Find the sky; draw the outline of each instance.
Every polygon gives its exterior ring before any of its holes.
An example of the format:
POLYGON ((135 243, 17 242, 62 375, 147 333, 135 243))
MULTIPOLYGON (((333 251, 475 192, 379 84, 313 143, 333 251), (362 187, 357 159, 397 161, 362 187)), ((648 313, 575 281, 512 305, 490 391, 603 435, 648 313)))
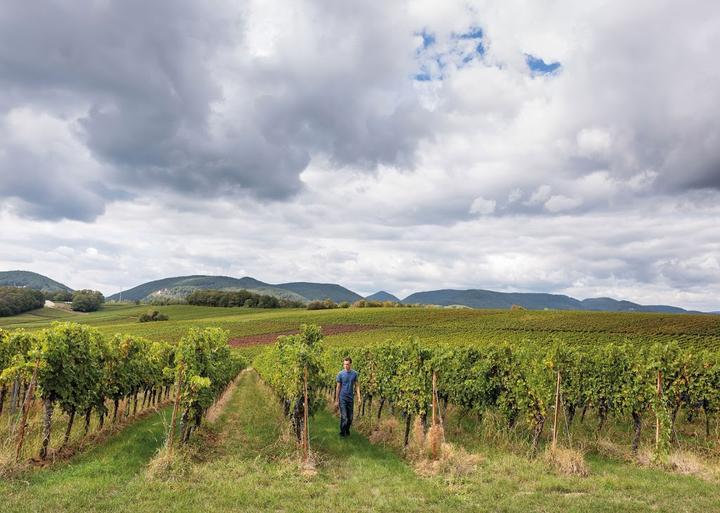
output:
POLYGON ((0 9, 0 270, 32 270, 76 288, 95 288, 109 295, 153 279, 192 274, 250 276, 266 282, 311 281, 338 283, 364 295, 383 289, 402 298, 416 291, 446 288, 558 293, 580 298, 607 296, 647 304, 670 304, 692 309, 720 311, 720 3, 713 0, 455 1, 252 0, 248 1, 133 0, 49 1, 4 0, 0 9))

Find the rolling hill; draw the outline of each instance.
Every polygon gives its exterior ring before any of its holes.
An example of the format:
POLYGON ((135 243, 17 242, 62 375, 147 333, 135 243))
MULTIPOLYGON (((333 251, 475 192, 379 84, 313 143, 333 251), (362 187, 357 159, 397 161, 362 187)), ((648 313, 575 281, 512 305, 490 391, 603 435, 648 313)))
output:
POLYGON ((71 288, 61 283, 51 279, 43 275, 29 271, 13 270, 15 271, 0 271, 0 286, 7 286, 24 287, 39 290, 45 292, 57 292, 61 291, 72 292, 71 288))
POLYGON ((371 301, 383 301, 381 302, 388 301, 400 303, 400 299, 393 295, 385 291, 380 291, 366 297, 365 299, 371 301))
POLYGON ((223 276, 192 275, 186 276, 166 278, 145 283, 125 291, 111 295, 107 300, 120 300, 122 294, 122 299, 132 301, 150 299, 158 297, 184 298, 195 290, 200 289, 234 290, 245 289, 253 292, 275 296, 280 298, 308 302, 304 297, 291 291, 267 284, 250 277, 238 278, 223 276))
MULTIPOLYGON (((200 289, 235 290, 244 289, 254 292, 306 303, 313 300, 329 299, 336 302, 346 301, 351 302, 362 299, 360 295, 346 288, 336 284, 329 284, 305 282, 297 282, 274 285, 262 282, 250 277, 237 278, 222 276, 193 275, 189 276, 174 277, 151 281, 122 292, 122 299, 131 301, 142 300, 147 300, 158 297, 184 298, 194 290, 200 289)), ((120 293, 109 296, 107 300, 120 300, 120 293)))
POLYGON ((320 300, 329 299, 335 302, 341 302, 343 301, 352 302, 363 299, 360 295, 346 288, 336 284, 301 282, 279 284, 275 286, 298 294, 310 300, 320 300))

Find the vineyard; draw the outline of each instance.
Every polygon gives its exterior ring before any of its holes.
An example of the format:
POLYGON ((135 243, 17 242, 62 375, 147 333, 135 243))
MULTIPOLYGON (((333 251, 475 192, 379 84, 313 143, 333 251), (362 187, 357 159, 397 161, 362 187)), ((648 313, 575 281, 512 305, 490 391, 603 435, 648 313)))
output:
POLYGON ((180 439, 185 442, 201 423, 203 415, 215 399, 244 366, 243 359, 229 351, 227 333, 217 329, 192 329, 175 345, 164 342, 154 342, 132 335, 102 336, 97 329, 74 323, 56 323, 52 327, 33 333, 21 329, 12 331, 0 330, 0 419, 7 418, 3 459, 8 460, 11 447, 13 461, 18 462, 25 456, 26 441, 39 442, 38 459, 43 460, 61 452, 69 443, 76 417, 83 417, 82 437, 90 434, 92 426, 101 431, 107 422, 114 424, 137 414, 147 408, 155 408, 169 402, 173 391, 177 408, 182 409, 180 439), (50 448, 54 420, 57 414, 65 415, 64 433, 58 447, 50 448))
POLYGON ((711 511, 720 498, 717 487, 720 446, 720 319, 716 316, 423 309, 264 310, 179 306, 159 307, 170 319, 161 323, 137 322, 148 307, 110 305, 88 315, 42 311, 3 319, 0 331, 0 471, 15 466, 23 472, 20 478, 0 479, 0 496, 7 497, 7 511, 158 510, 174 504, 176 510, 319 511, 352 501, 371 511, 537 511, 711 511), (331 401, 337 373, 347 355, 359 373, 361 394, 350 438, 339 438, 331 401), (557 446, 559 451, 572 449, 584 454, 586 474, 564 475, 546 461, 548 451, 557 446), (432 440, 439 433, 438 445, 426 445, 422 457, 439 464, 436 473, 422 474, 416 450, 418 440, 432 440), (165 473, 151 473, 162 456, 174 451, 177 463, 165 473), (673 465, 677 454, 689 454, 685 460, 700 462, 685 476, 673 465), (447 454, 459 454, 460 460, 440 461, 447 454), (312 474, 302 463, 310 455, 312 474), (253 371, 238 373, 252 362, 253 371))

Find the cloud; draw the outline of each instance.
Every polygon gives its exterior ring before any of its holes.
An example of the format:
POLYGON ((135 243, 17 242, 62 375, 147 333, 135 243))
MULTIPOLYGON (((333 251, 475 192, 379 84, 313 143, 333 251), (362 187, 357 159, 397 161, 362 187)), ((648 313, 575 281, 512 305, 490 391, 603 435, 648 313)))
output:
POLYGON ((4 118, 0 117, 0 138, 3 142, 0 152, 0 193, 17 212, 30 218, 51 219, 67 218, 88 221, 92 220, 104 212, 106 201, 113 197, 119 198, 127 196, 106 186, 102 179, 103 170, 88 154, 87 150, 70 133, 66 121, 29 108, 16 108, 6 113, 4 118))
POLYGON ((544 204, 545 208, 552 213, 556 213, 568 210, 572 210, 582 204, 582 200, 561 195, 552 195, 544 204))
POLYGON ((525 215, 509 217, 484 216, 441 229, 434 225, 386 226, 381 219, 356 223, 363 210, 352 205, 349 217, 334 217, 325 211, 309 212, 298 199, 282 211, 260 202, 247 202, 241 210, 231 201, 217 201, 208 213, 167 210, 168 197, 149 203, 113 204, 96 224, 69 221, 39 223, 21 219, 7 212, 0 215, 3 232, 3 269, 29 268, 77 288, 95 287, 109 294, 157 278, 189 274, 249 275, 270 283, 297 280, 336 282, 364 294, 385 288, 403 297, 415 291, 442 288, 484 288, 494 290, 566 293, 578 298, 608 296, 650 304, 673 304, 689 308, 718 310, 716 299, 720 293, 717 258, 720 245, 716 236, 718 207, 697 207, 694 202, 676 203, 667 198, 649 217, 646 210, 655 203, 651 197, 619 213, 552 216, 525 215))
MULTIPOLYGON (((0 18, 0 75, 6 111, 26 107, 66 120, 66 129, 87 151, 99 170, 97 180, 130 192, 164 189, 208 197, 250 194, 268 200, 284 200, 301 190, 300 175, 314 155, 326 155, 340 168, 349 164, 372 170, 381 164, 412 167, 417 142, 431 133, 428 112, 420 106, 408 78, 413 62, 412 30, 398 13, 381 13, 382 2, 368 3, 359 14, 311 1, 290 9, 285 3, 251 2, 239 9, 231 2, 221 2, 210 9, 191 1, 131 2, 95 3, 80 11, 70 4, 9 2, 0 18), (281 30, 266 30, 276 23, 281 30)), ((52 219, 62 217, 89 220, 102 213, 104 202, 114 199, 86 183, 83 193, 98 196, 95 208, 78 209, 14 190, 3 194, 20 196, 29 206, 21 211, 52 219)), ((62 172, 72 181, 76 172, 68 164, 62 172)), ((11 173, 16 162, 8 161, 2 173, 11 173)))
POLYGON ((578 149, 581 155, 592 156, 598 154, 603 155, 607 154, 611 147, 611 137, 608 132, 597 128, 585 128, 580 131, 577 136, 577 141, 578 149))
MULTIPOLYGON (((720 14, 712 2, 696 2, 679 10, 671 1, 602 4, 561 2, 550 8, 518 2, 497 7, 492 1, 468 5, 460 1, 442 6, 369 1, 353 7, 309 0, 291 5, 281 1, 218 2, 211 8, 189 1, 95 3, 80 12, 69 4, 9 2, 0 18, 0 114, 28 110, 62 121, 66 135, 85 155, 84 169, 93 169, 94 181, 69 161, 28 162, 21 152, 4 147, 3 174, 25 167, 54 168, 74 185, 57 199, 6 184, 0 194, 12 199, 20 213, 35 217, 92 220, 119 197, 169 189, 187 197, 254 197, 282 203, 303 190, 302 174, 315 162, 329 162, 333 173, 362 172, 368 182, 383 167, 406 173, 411 180, 422 180, 434 167, 448 172, 434 176, 435 202, 445 204, 437 220, 441 224, 467 219, 466 205, 479 195, 496 203, 495 216, 531 211, 542 215, 544 201, 505 201, 511 191, 550 187, 556 196, 574 197, 575 183, 601 170, 618 183, 643 173, 655 174, 648 188, 661 193, 680 194, 687 190, 720 188, 719 134, 713 114, 720 100, 720 77, 708 65, 719 42, 720 14), (446 178, 465 181, 468 191, 450 198, 442 197, 446 178), (560 63, 562 71, 538 75, 540 63, 560 63)), ((619 201, 583 202, 584 208, 609 208, 619 201)), ((39 141, 24 146, 27 154, 42 152, 39 141)), ((426 222, 423 208, 417 221, 426 222)))
POLYGON ((28 260, 75 285, 114 288, 168 275, 203 272, 253 275, 264 280, 312 279, 340 282, 369 293, 384 287, 398 294, 445 286, 558 291, 580 296, 609 295, 648 302, 711 305, 718 294, 713 255, 718 253, 717 205, 720 194, 720 137, 716 117, 720 100, 720 75, 711 63, 720 44, 720 8, 711 0, 678 4, 669 0, 558 2, 546 6, 530 2, 365 2, 355 5, 324 0, 217 2, 210 6, 192 1, 94 2, 80 10, 68 3, 10 1, 0 11, 0 206, 4 267, 27 267, 28 260), (527 55, 561 67, 545 75, 529 68, 527 55))
POLYGON ((491 214, 495 211, 496 203, 494 200, 489 200, 479 197, 474 200, 470 207, 469 211, 471 214, 475 214, 486 215, 491 214))

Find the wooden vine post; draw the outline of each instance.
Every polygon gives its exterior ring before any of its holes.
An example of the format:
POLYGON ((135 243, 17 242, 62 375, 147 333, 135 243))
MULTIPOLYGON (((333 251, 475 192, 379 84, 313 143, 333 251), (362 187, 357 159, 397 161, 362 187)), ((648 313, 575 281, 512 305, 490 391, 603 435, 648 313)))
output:
POLYGON ((167 441, 167 448, 169 453, 172 453, 175 434, 175 428, 180 402, 183 378, 184 365, 181 363, 178 370, 178 377, 176 387, 176 393, 171 420, 170 429, 167 441))
POLYGON ((559 413, 560 401, 560 392, 561 374, 559 370, 557 372, 556 388, 555 399, 555 406, 553 427, 552 444, 552 451, 555 452, 557 445, 557 430, 559 413))
POLYGON ((22 409, 22 414, 19 429, 16 448, 15 461, 17 464, 19 461, 22 448, 24 441, 28 414, 31 406, 37 381, 37 376, 40 360, 37 358, 34 368, 31 380, 27 390, 22 409))
POLYGON ((309 431, 308 420, 309 416, 308 411, 308 374, 307 365, 304 368, 304 410, 302 446, 303 452, 303 462, 307 463, 309 456, 309 431))
MULTIPOLYGON (((658 370, 657 375, 657 382, 656 387, 658 402, 658 408, 662 407, 660 405, 662 393, 662 374, 661 370, 658 370)), ((660 442, 660 433, 661 427, 660 415, 656 414, 656 450, 659 450, 660 442)))
POLYGON ((432 378, 432 426, 435 427, 436 423, 436 411, 437 407, 436 386, 436 373, 437 372, 433 371, 432 378))
MULTIPOLYGON (((437 437, 436 429, 437 431, 437 408, 438 404, 437 397, 436 376, 436 373, 437 372, 433 371, 432 378, 432 425, 433 435, 437 437)), ((435 460, 438 458, 437 450, 438 448, 436 443, 431 443, 432 459, 435 460)))

